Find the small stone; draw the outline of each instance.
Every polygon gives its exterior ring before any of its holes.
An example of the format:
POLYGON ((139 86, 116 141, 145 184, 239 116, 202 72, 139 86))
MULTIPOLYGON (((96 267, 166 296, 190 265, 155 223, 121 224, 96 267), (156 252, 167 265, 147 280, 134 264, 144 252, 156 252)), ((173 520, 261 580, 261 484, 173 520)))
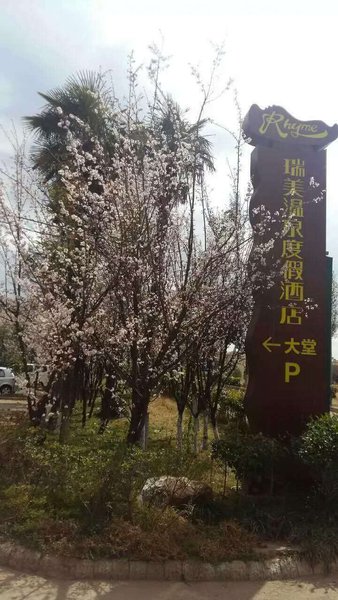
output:
POLYGON ((48 555, 43 555, 40 561, 39 568, 42 574, 51 577, 58 577, 63 576, 61 577, 67 576, 68 573, 65 573, 64 568, 64 564, 60 558, 56 556, 48 555))
POLYGON ((267 569, 267 578, 270 580, 276 580, 281 578, 282 577, 281 566, 281 559, 277 558, 273 559, 269 559, 265 561, 266 571, 267 569))
POLYGON ((1 564, 6 565, 8 565, 9 558, 11 554, 14 550, 15 549, 15 545, 13 543, 9 542, 1 542, 0 547, 0 560, 1 564))
POLYGON ((294 558, 290 556, 291 557, 282 557, 279 559, 277 559, 279 563, 279 577, 286 579, 290 579, 298 577, 298 572, 297 565, 298 559, 294 558))
POLYGON ((94 575, 94 561, 90 559, 74 559, 75 561, 75 574, 76 578, 81 579, 92 579, 94 575))
POLYGON ((101 579, 112 579, 112 561, 101 559, 103 560, 95 560, 93 565, 94 571, 94 578, 101 579))
POLYGON ((29 549, 25 549, 24 555, 22 557, 22 567, 25 571, 29 571, 30 572, 35 573, 39 568, 41 557, 41 553, 37 551, 29 549))
POLYGON ((247 563, 237 560, 236 561, 226 562, 220 563, 215 566, 215 575, 217 580, 225 581, 228 580, 249 580, 249 572, 247 563))
MULTIPOLYGON (((293 562, 295 562, 295 568, 297 569, 297 573, 299 577, 312 576, 314 573, 314 568, 306 561, 301 559, 297 559, 293 562)), ((318 573, 323 574, 323 568, 320 572, 320 568, 318 573)))
POLYGON ((117 559, 107 560, 103 559, 93 561, 93 574, 94 578, 100 579, 117 580, 125 580, 129 579, 129 563, 128 559, 117 559))
POLYGON ((165 580, 174 581, 182 581, 183 577, 183 565, 182 561, 170 560, 166 560, 164 564, 164 576, 165 580))
POLYGON ((215 571, 215 567, 210 563, 199 561, 189 560, 183 562, 183 576, 186 581, 214 581, 216 576, 215 571))
POLYGON ((231 579, 234 580, 247 580, 249 577, 248 568, 248 564, 243 561, 237 560, 230 562, 231 568, 231 579))
POLYGON ((130 579, 133 580, 143 580, 147 579, 147 575, 148 563, 147 561, 132 561, 132 559, 129 563, 130 568, 129 575, 130 579))
POLYGON ((164 562, 162 561, 149 561, 147 567, 147 579, 150 580, 158 580, 160 581, 164 579, 164 562))
POLYGON ((215 567, 215 574, 216 580, 223 581, 228 581, 232 579, 232 562, 220 562, 222 563, 218 563, 215 567))
MULTIPOLYGON (((24 569, 27 556, 27 550, 19 545, 14 545, 8 557, 7 564, 11 567, 13 567, 18 570, 24 569)), ((28 553, 29 555, 29 550, 28 553)))
POLYGON ((145 483, 141 491, 140 497, 140 501, 145 504, 152 504, 158 506, 168 506, 181 507, 190 504, 197 504, 211 501, 213 494, 212 488, 206 484, 198 481, 194 481, 184 477, 163 476, 158 478, 149 478, 145 483))
POLYGON ((249 580, 258 581, 262 580, 267 579, 268 570, 266 565, 264 561, 251 561, 247 563, 249 580))
POLYGON ((113 559, 111 562, 111 578, 114 580, 125 580, 129 579, 130 575, 130 561, 127 559, 113 559))

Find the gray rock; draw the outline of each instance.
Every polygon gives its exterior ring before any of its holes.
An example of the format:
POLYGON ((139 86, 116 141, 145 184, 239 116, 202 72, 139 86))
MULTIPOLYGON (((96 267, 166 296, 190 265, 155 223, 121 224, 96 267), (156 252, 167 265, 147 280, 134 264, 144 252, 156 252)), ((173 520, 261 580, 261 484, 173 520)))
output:
POLYGON ((158 478, 151 478, 146 481, 142 489, 140 496, 141 503, 150 504, 161 507, 166 506, 181 507, 188 504, 201 504, 211 500, 213 493, 211 487, 206 484, 196 481, 190 480, 185 477, 162 476, 158 478))

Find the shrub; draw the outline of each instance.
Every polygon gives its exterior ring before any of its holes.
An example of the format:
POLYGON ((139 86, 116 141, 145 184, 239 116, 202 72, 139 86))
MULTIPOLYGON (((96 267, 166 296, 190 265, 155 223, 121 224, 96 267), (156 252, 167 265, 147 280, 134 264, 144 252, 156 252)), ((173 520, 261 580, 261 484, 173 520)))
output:
POLYGON ((240 385, 240 377, 234 376, 230 376, 227 381, 228 385, 233 386, 239 387, 240 385))
POLYGON ((304 433, 301 437, 301 443, 299 451, 300 457, 308 464, 315 467, 319 470, 322 471, 329 467, 338 466, 338 417, 327 413, 309 422, 304 433))
POLYGON ((298 453, 300 458, 304 463, 312 468, 317 481, 317 488, 328 499, 336 500, 338 493, 338 417, 330 414, 325 414, 309 422, 304 433, 299 441, 298 453))
POLYGON ((13 422, 12 428, 6 423, 4 427, 0 455, 0 534, 15 538, 33 547, 70 556, 123 556, 156 560, 170 558, 182 560, 189 556, 219 560, 240 556, 244 552, 250 552, 252 537, 237 525, 220 523, 224 519, 220 510, 217 519, 204 519, 204 524, 193 506, 180 513, 171 508, 144 507, 139 505, 138 496, 146 479, 163 475, 184 476, 190 479, 210 481, 211 457, 204 453, 196 457, 187 440, 183 453, 168 441, 164 444, 154 439, 148 450, 127 446, 118 434, 120 423, 115 424, 101 436, 97 435, 97 424, 89 422, 85 428, 76 430, 71 427, 68 443, 60 445, 52 433, 13 422), (238 537, 238 544, 226 540, 237 529, 242 532, 238 537))
POLYGON ((137 504, 136 499, 146 479, 163 475, 184 476, 193 479, 202 479, 209 470, 211 461, 209 456, 194 457, 192 450, 187 447, 183 453, 169 444, 159 447, 155 444, 146 453, 137 447, 129 447, 111 431, 102 436, 97 436, 97 426, 89 423, 85 430, 81 429, 76 436, 71 432, 69 443, 60 445, 52 434, 44 432, 42 437, 40 429, 19 427, 5 428, 0 451, 0 501, 5 518, 10 513, 11 520, 34 522, 33 506, 44 504, 45 517, 50 518, 75 520, 84 531, 93 532, 102 530, 111 519, 132 519, 137 504), (9 493, 14 499, 12 504, 6 499, 9 493))
POLYGON ((243 399, 244 395, 242 391, 233 389, 227 389, 224 395, 221 400, 219 409, 218 414, 218 422, 222 424, 229 424, 227 423, 237 424, 239 428, 245 427, 246 420, 243 403, 243 399))
POLYGON ((280 442, 274 439, 265 437, 261 433, 257 435, 228 430, 223 439, 213 442, 212 454, 214 458, 221 460, 225 466, 233 470, 238 481, 249 486, 249 491, 268 491, 272 494, 274 483, 274 472, 276 464, 282 457, 286 451, 280 442))
POLYGON ((70 539, 70 544, 63 547, 58 539, 54 545, 55 550, 61 549, 64 554, 84 556, 94 558, 101 557, 130 558, 136 560, 183 560, 192 557, 210 561, 229 560, 252 554, 252 548, 256 541, 255 535, 247 532, 237 524, 233 522, 223 522, 214 527, 206 526, 200 523, 195 525, 171 508, 160 509, 153 507, 148 511, 141 509, 135 513, 133 522, 122 519, 113 519, 100 534, 78 539, 70 539))

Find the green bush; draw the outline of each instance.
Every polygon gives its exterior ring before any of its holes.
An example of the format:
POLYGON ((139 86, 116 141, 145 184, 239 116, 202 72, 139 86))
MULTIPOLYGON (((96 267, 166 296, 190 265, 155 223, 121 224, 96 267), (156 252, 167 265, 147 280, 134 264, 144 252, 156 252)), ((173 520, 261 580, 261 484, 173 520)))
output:
POLYGON ((272 493, 274 484, 274 473, 276 464, 282 457, 286 451, 283 445, 278 441, 274 439, 265 437, 261 433, 257 435, 230 430, 225 433, 224 438, 213 443, 212 448, 212 453, 213 457, 222 461, 224 465, 234 471, 238 481, 245 485, 249 484, 249 491, 267 491, 272 493))
POLYGON ((320 471, 338 466, 338 417, 327 413, 309 422, 304 433, 301 437, 301 442, 299 452, 300 457, 308 464, 315 467, 320 471))
POLYGON ((227 384, 231 386, 240 386, 240 377, 234 376, 230 376, 227 381, 227 384))
POLYGON ((301 460, 308 466, 312 468, 314 476, 317 482, 317 490, 321 492, 326 498, 335 502, 338 497, 338 417, 327 413, 309 422, 304 433, 298 443, 298 454, 301 460))
POLYGON ((240 390, 231 389, 227 389, 224 394, 221 400, 218 413, 218 422, 221 424, 237 424, 239 428, 245 427, 246 420, 243 403, 244 393, 240 390))
POLYGON ((211 459, 207 456, 195 457, 188 445, 182 453, 169 443, 159 447, 155 444, 145 452, 138 447, 130 447, 116 435, 113 428, 102 436, 98 436, 96 424, 89 423, 86 428, 71 432, 69 443, 60 445, 54 435, 29 427, 4 428, 0 454, 0 512, 11 523, 17 522, 23 530, 29 530, 37 521, 35 517, 37 506, 48 519, 75 521, 83 531, 100 531, 112 518, 132 520, 137 504, 136 500, 146 479, 162 475, 185 476, 194 479, 203 479, 209 471, 211 459))

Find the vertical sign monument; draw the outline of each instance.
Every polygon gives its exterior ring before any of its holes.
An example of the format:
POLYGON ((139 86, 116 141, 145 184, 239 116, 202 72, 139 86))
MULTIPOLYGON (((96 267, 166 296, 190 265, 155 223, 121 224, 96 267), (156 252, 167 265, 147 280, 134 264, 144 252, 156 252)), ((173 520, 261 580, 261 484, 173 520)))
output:
POLYGON ((255 146, 251 158, 251 174, 253 193, 250 204, 250 218, 254 233, 253 257, 258 254, 263 242, 273 239, 273 245, 263 258, 264 269, 267 283, 263 292, 257 292, 254 298, 254 310, 246 341, 246 349, 249 379, 245 400, 245 409, 252 429, 273 436, 301 433, 308 419, 329 410, 330 397, 331 327, 331 261, 326 254, 326 146, 338 137, 338 125, 329 127, 321 121, 301 121, 294 118, 281 107, 273 106, 263 110, 253 104, 243 121, 243 133, 246 141, 255 146), (264 211, 268 211, 270 224, 267 229, 262 220, 264 211))

